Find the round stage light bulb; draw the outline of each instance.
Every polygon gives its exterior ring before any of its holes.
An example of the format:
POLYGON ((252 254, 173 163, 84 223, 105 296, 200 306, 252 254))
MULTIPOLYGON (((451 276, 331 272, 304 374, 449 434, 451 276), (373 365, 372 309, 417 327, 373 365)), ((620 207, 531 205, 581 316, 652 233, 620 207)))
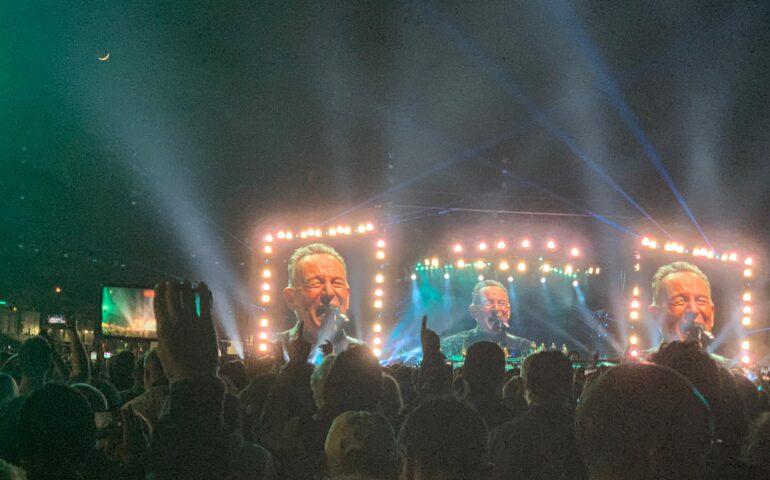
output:
POLYGON ((507 261, 501 261, 499 265, 499 270, 503 271, 507 271, 509 269, 509 265, 507 261))
POLYGON ((546 244, 546 248, 550 250, 555 250, 557 245, 555 241, 553 240, 548 240, 546 244))
POLYGON ((288 240, 292 240, 294 236, 292 232, 290 231, 289 230, 286 234, 286 239, 288 240))
POLYGON ((410 275, 411 280, 415 280, 417 279, 417 275, 413 273, 413 274, 410 275))
POLYGON ((631 356, 637 358, 639 354, 638 350, 635 350, 635 349, 630 352, 631 356))
POLYGON ((305 232, 304 230, 300 232, 300 238, 304 239, 307 238, 308 235, 306 231, 305 232))
POLYGON ((521 241, 521 247, 527 249, 531 247, 531 241, 527 239, 525 239, 521 241))
POLYGON ((453 252, 458 254, 462 252, 463 250, 463 249, 462 245, 458 243, 453 246, 453 252))
POLYGON ((365 225, 359 225, 357 228, 357 232, 360 234, 362 234, 366 232, 366 228, 365 225))
POLYGON ((751 363, 750 362, 751 360, 749 355, 745 355, 741 356, 741 362, 745 364, 751 363))
POLYGON ((378 323, 375 323, 373 327, 373 331, 376 333, 378 333, 382 332, 382 325, 378 323))
POLYGON ((464 268, 465 266, 465 264, 464 260, 461 259, 457 261, 457 267, 460 268, 464 268))
POLYGON ((638 320, 639 318, 639 311, 634 310, 630 312, 630 319, 633 320, 638 320))
POLYGON ((542 284, 546 283, 546 279, 545 277, 541 277, 540 279, 540 283, 542 284))
POLYGON ((572 283, 572 286, 576 288, 579 286, 579 282, 576 280, 575 279, 572 283))
POLYGON ((265 278, 271 278, 271 273, 270 269, 264 269, 262 273, 262 277, 265 278))
POLYGON ((570 264, 566 265, 564 269, 564 273, 567 275, 572 275, 573 273, 573 269, 572 265, 568 265, 570 264))
POLYGON ((337 234, 337 232, 335 228, 331 228, 328 232, 328 235, 332 237, 336 236, 337 234))
POLYGON ((508 282, 510 283, 514 281, 514 277, 513 276, 509 276, 507 279, 508 282))
POLYGON ((260 319, 260 327, 263 328, 267 328, 269 325, 269 321, 267 318, 264 318, 260 319))
POLYGON ((382 354, 382 352, 380 348, 375 348, 372 350, 373 354, 377 357, 380 357, 382 354))
POLYGON ((752 307, 748 305, 747 305, 743 307, 742 310, 743 313, 748 315, 752 313, 752 307))
POLYGON ((270 301, 270 295, 266 293, 262 295, 261 298, 262 303, 269 303, 270 301))
POLYGON ((265 237, 265 242, 272 242, 274 239, 272 234, 267 234, 265 237))
POLYGON ((745 326, 750 326, 751 324, 751 318, 747 316, 746 316, 742 318, 742 325, 745 326))
POLYGON ((632 291, 632 295, 636 297, 639 296, 640 292, 639 287, 637 286, 635 286, 632 291))
POLYGON ((380 273, 378 273, 375 277, 375 282, 379 284, 385 283, 384 282, 384 275, 380 273))
POLYGON ((439 259, 437 257, 433 257, 431 260, 431 266, 436 268, 439 267, 440 263, 439 259))
POLYGON ((749 257, 748 257, 744 260, 744 264, 747 266, 749 266, 753 265, 753 258, 749 257))
POLYGON ((449 280, 450 278, 450 274, 448 273, 444 273, 443 277, 445 280, 449 280))
POLYGON ((633 335, 629 337, 629 343, 633 345, 637 345, 638 343, 638 337, 635 335, 633 335))
POLYGON ((480 275, 477 277, 479 282, 483 281, 484 280, 484 276, 482 275, 480 275))
POLYGON ((648 246, 650 242, 650 239, 647 237, 643 237, 641 241, 641 245, 644 246, 648 246))
POLYGON ((383 290, 379 288, 375 290, 374 294, 378 297, 382 297, 384 294, 383 290))
POLYGON ((749 350, 750 346, 750 342, 747 340, 745 340, 741 342, 741 346, 742 350, 749 350))
POLYGON ((385 252, 381 250, 378 250, 376 253, 376 258, 379 260, 383 260, 385 257, 385 252))
POLYGON ((381 239, 376 242, 376 246, 379 248, 384 248, 385 246, 385 241, 382 239, 381 239))
POLYGON ((483 269, 486 267, 486 263, 482 260, 478 260, 475 264, 476 269, 483 269))
POLYGON ((752 296, 751 292, 745 292, 742 297, 743 301, 746 302, 751 302, 752 298, 752 296))
POLYGON ((517 271, 521 272, 525 272, 527 270, 527 266, 525 262, 521 261, 523 262, 519 262, 517 266, 517 271))
POLYGON ((478 244, 478 250, 481 251, 486 251, 487 249, 487 244, 484 242, 482 242, 478 244))
POLYGON ((574 257, 576 257, 580 255, 580 251, 577 247, 573 247, 570 251, 570 255, 574 257))
POLYGON ((630 305, 631 309, 639 309, 640 306, 640 302, 637 300, 633 300, 630 305))
POLYGON ((541 267, 542 271, 546 273, 550 272, 551 270, 551 265, 548 263, 544 263, 541 267))
POLYGON ((752 276, 753 273, 751 269, 745 269, 743 273, 743 276, 748 278, 752 276))
POLYGON ((365 225, 367 231, 373 231, 374 229, 374 227, 372 223, 367 223, 366 226, 365 225))
POLYGON ((281 239, 285 239, 286 237, 286 233, 283 231, 279 231, 277 235, 278 238, 281 239))
POLYGON ((381 338, 377 337, 376 336, 373 340, 373 344, 376 345, 381 345, 382 343, 382 342, 381 338))
POLYGON ((269 283, 263 283, 262 286, 262 290, 265 291, 270 291, 271 287, 269 283))
POLYGON ((383 307, 383 303, 381 299, 377 299, 374 303, 374 308, 376 309, 380 309, 383 307))
POLYGON ((264 253, 269 255, 273 253, 273 247, 270 245, 265 245, 264 249, 264 253))
POLYGON ((268 335, 267 332, 261 332, 259 335, 259 339, 263 340, 267 340, 268 339, 268 335))
POLYGON ((502 250, 506 248, 506 244, 503 240, 497 242, 496 246, 498 250, 502 250))
POLYGON ((260 343, 258 348, 260 352, 265 352, 269 349, 268 348, 267 344, 263 343, 260 343))

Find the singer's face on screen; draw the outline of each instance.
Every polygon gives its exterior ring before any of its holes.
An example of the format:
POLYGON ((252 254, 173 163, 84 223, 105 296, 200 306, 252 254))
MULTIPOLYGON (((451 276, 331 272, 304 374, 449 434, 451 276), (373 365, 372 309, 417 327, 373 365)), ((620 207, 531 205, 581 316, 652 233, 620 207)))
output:
POLYGON ((659 318, 666 341, 678 340, 683 341, 687 338, 687 327, 692 324, 700 324, 709 332, 713 329, 714 321, 714 307, 708 285, 701 277, 691 272, 677 272, 664 277, 660 282, 658 298, 655 305, 650 306, 650 311, 659 318))
POLYGON ((284 291, 284 296, 288 306, 294 311, 298 319, 304 321, 306 329, 318 329, 323 325, 326 318, 326 307, 332 305, 338 307, 342 313, 346 313, 349 306, 349 296, 350 288, 347 281, 345 268, 343 264, 331 255, 323 254, 313 254, 303 258, 297 263, 294 281, 294 287, 287 287, 284 291))
POLYGON ((510 317, 510 306, 508 294, 505 289, 495 286, 487 286, 481 290, 477 298, 469 308, 471 314, 475 319, 480 329, 484 331, 492 333, 500 330, 495 328, 494 321, 495 313, 498 320, 507 325, 510 317))

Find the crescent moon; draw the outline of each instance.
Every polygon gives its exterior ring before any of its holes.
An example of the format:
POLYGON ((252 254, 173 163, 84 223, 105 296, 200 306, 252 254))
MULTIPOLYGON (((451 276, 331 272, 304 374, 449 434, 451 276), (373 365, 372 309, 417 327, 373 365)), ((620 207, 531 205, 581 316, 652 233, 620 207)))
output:
POLYGON ((107 61, 109 59, 110 55, 110 53, 108 52, 105 54, 107 55, 101 56, 96 57, 101 61, 107 61))

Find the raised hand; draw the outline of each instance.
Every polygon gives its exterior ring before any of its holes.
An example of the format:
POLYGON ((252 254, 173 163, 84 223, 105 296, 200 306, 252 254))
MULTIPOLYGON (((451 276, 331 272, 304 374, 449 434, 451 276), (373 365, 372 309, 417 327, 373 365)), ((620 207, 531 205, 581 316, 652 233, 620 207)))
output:
POLYGON ((420 336, 423 355, 431 353, 440 353, 440 337, 434 331, 427 328, 427 315, 423 315, 422 319, 420 336))
POLYGON ((206 284, 202 282, 194 288, 186 281, 180 284, 176 282, 161 282, 156 287, 153 303, 157 324, 158 346, 158 355, 168 378, 172 381, 195 377, 215 375, 218 357, 217 340, 211 314, 212 296, 206 284), (200 299, 200 315, 197 310, 195 298, 197 293, 200 299))
POLYGON ((289 363, 296 364, 302 364, 306 363, 311 351, 312 345, 303 337, 304 327, 304 321, 299 321, 296 328, 294 336, 288 341, 288 349, 289 363))

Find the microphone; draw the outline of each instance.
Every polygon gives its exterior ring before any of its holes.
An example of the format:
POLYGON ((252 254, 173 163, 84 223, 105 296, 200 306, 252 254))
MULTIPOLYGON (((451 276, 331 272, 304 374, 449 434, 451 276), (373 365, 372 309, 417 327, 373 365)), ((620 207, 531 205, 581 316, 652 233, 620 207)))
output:
POLYGON ((331 321, 334 325, 336 329, 344 327, 346 323, 350 321, 346 315, 342 313, 338 306, 334 305, 327 305, 325 309, 327 323, 331 321))
POLYGON ((707 349, 710 346, 714 339, 714 337, 712 333, 706 330, 704 326, 696 323, 692 325, 688 331, 687 337, 686 341, 690 341, 699 343, 703 349, 707 349))

